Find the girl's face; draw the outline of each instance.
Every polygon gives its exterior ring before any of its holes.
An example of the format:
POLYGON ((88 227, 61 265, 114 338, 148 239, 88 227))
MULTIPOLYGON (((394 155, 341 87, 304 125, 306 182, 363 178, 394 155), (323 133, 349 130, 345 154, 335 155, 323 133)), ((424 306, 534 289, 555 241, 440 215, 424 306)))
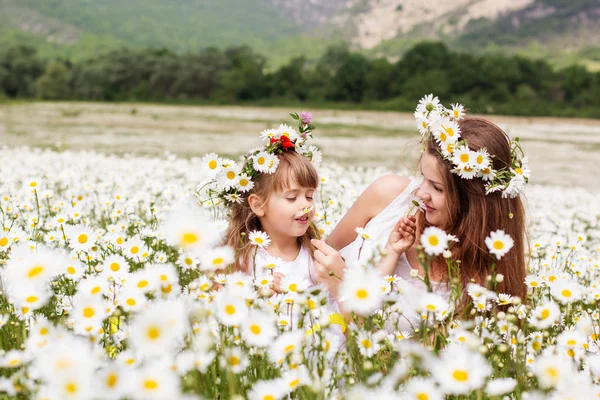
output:
POLYGON ((288 188, 281 192, 272 193, 266 205, 264 216, 260 217, 261 224, 266 233, 273 237, 300 237, 305 234, 309 227, 309 216, 311 220, 315 213, 313 197, 317 189, 302 187, 294 183, 288 188), (310 209, 308 215, 303 213, 302 209, 310 209))
POLYGON ((423 200, 427 208, 425 215, 426 221, 431 225, 441 227, 445 226, 449 219, 447 214, 446 197, 446 187, 440 169, 439 162, 437 158, 425 152, 421 158, 420 166, 423 177, 423 182, 415 194, 423 200))

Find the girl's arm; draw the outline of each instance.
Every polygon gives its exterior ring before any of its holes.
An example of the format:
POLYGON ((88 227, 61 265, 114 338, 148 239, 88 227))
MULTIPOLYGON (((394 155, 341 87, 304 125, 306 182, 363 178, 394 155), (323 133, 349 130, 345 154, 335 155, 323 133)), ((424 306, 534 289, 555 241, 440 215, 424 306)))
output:
POLYGON ((364 227, 373 217, 377 215, 405 190, 410 182, 409 179, 393 174, 389 174, 376 179, 371 185, 370 184, 346 213, 329 236, 326 241, 330 246, 337 250, 341 249, 353 241, 357 236, 355 229, 359 227, 364 227))

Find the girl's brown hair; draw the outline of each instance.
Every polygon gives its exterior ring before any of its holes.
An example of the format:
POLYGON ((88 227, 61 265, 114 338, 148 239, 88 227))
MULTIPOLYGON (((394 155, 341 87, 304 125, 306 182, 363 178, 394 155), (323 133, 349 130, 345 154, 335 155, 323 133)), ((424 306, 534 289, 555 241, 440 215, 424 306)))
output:
MULTIPOLYGON (((467 284, 472 281, 485 285, 487 276, 491 273, 492 264, 495 264, 495 272, 503 275, 505 279, 494 288, 499 293, 505 293, 525 299, 526 289, 524 282, 526 274, 525 248, 526 244, 524 207, 521 198, 502 198, 501 192, 486 194, 483 180, 479 178, 467 180, 451 172, 454 167, 450 162, 442 158, 439 147, 433 138, 426 142, 425 151, 439 160, 440 170, 445 182, 446 202, 448 219, 447 226, 440 227, 448 233, 455 235, 460 241, 451 245, 452 259, 460 261, 460 277, 463 293, 463 301, 469 301, 466 292, 467 284), (503 257, 499 260, 489 252, 484 240, 491 232, 500 229, 514 239, 514 247, 503 257)), ((491 122, 483 118, 469 117, 459 122, 462 138, 467 141, 469 149, 476 151, 484 147, 492 157, 492 167, 497 170, 511 167, 511 157, 510 140, 504 131, 491 122)), ((437 272, 447 276, 447 261, 440 255, 434 262, 433 266, 437 272)), ((427 225, 425 218, 421 216, 419 222, 419 232, 427 225)))
MULTIPOLYGON (((261 206, 265 205, 273 193, 284 191, 294 183, 305 188, 317 188, 319 180, 318 173, 310 160, 294 151, 288 151, 278 155, 279 164, 274 174, 261 173, 254 180, 254 188, 241 196, 242 202, 233 204, 231 210, 229 226, 224 243, 236 250, 236 259, 233 266, 234 271, 248 272, 249 264, 254 248, 248 239, 249 232, 256 230, 263 230, 259 218, 252 210, 247 199, 251 194, 255 194, 261 199, 261 206)), ((304 235, 298 238, 299 244, 305 246, 312 255, 314 248, 309 240, 316 238, 314 230, 309 228, 304 235)))

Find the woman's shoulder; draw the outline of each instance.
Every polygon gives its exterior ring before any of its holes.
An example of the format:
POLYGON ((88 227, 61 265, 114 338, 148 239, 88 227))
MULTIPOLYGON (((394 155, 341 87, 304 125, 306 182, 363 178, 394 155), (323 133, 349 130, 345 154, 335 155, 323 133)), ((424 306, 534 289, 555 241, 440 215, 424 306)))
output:
POLYGON ((365 191, 365 193, 369 192, 369 197, 373 199, 374 202, 385 207, 404 192, 410 184, 411 180, 408 178, 395 174, 386 174, 376 179, 365 191))

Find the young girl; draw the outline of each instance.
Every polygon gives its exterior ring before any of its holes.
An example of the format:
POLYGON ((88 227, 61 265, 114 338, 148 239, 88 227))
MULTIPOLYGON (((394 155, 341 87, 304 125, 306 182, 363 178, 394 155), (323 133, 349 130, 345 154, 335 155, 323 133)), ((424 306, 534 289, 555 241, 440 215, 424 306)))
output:
MULTIPOLYGON (((319 181, 318 174, 313 164, 309 159, 295 151, 289 150, 277 155, 278 165, 274 173, 261 173, 253 179, 253 188, 240 196, 240 201, 231 205, 231 217, 225 243, 235 249, 239 249, 233 270, 245 272, 256 278, 272 273, 272 281, 270 289, 276 293, 284 295, 284 311, 292 329, 297 329, 301 318, 298 304, 294 304, 294 299, 299 297, 298 292, 311 290, 317 283, 313 277, 314 265, 312 239, 317 238, 317 232, 311 220, 314 215, 314 197, 319 181), (249 240, 251 232, 263 231, 271 238, 268 246, 262 247, 249 240)), ((327 314, 320 317, 327 318, 339 340, 344 341, 345 324, 335 302, 330 301, 323 311, 327 314)), ((302 329, 309 331, 310 326, 305 322, 302 329)))

